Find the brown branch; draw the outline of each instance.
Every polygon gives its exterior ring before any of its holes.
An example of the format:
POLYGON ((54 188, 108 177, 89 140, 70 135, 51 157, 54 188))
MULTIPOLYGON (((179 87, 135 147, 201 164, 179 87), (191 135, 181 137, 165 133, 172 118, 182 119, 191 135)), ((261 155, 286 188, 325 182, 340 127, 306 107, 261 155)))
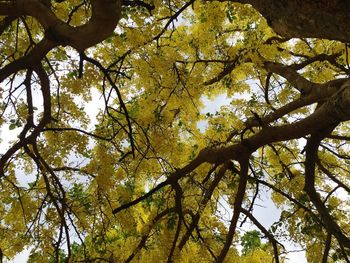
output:
POLYGON ((215 77, 204 82, 203 85, 204 85, 208 86, 220 81, 221 80, 226 76, 231 73, 238 64, 244 62, 248 62, 251 60, 244 57, 248 52, 247 48, 242 50, 238 51, 236 55, 233 59, 231 59, 232 62, 224 64, 224 69, 215 77))
POLYGON ((26 121, 26 123, 24 127, 19 135, 20 140, 24 140, 27 133, 30 129, 34 127, 34 123, 33 119, 34 113, 33 105, 32 90, 31 85, 32 71, 28 69, 24 83, 26 90, 27 99, 28 111, 26 121))
POLYGON ((333 134, 329 135, 328 134, 327 138, 338 140, 341 140, 350 141, 350 137, 349 136, 345 136, 333 134))
POLYGON ((332 55, 325 54, 321 53, 323 54, 315 55, 317 56, 307 58, 306 60, 300 63, 295 63, 290 66, 292 68, 295 70, 300 70, 309 65, 317 61, 320 62, 327 61, 332 62, 342 54, 338 52, 339 53, 331 54, 332 55))
POLYGON ((292 84, 295 88, 301 92, 301 94, 306 94, 310 93, 313 88, 316 84, 310 81, 303 77, 295 70, 290 66, 286 66, 282 64, 271 62, 266 61, 265 63, 264 61, 264 67, 265 67, 267 71, 275 73, 283 77, 288 80, 288 82, 292 84))
POLYGON ((342 154, 340 154, 337 152, 331 149, 323 144, 320 144, 320 146, 328 151, 337 157, 341 159, 348 160, 350 160, 350 156, 342 154))
POLYGON ((215 164, 221 164, 229 160, 241 160, 241 158, 253 152, 262 146, 270 143, 298 138, 302 137, 308 134, 313 133, 323 128, 328 127, 343 120, 350 119, 350 111, 346 110, 350 107, 350 89, 347 85, 342 88, 333 96, 313 113, 308 117, 300 121, 290 124, 274 127, 267 127, 263 129, 258 133, 248 138, 243 141, 227 147, 217 148, 207 148, 202 150, 196 158, 183 168, 178 170, 169 176, 167 180, 159 184, 159 185, 143 196, 129 203, 125 204, 118 208, 114 209, 113 213, 116 213, 140 202, 150 196, 161 188, 174 182, 191 172, 204 162, 215 164), (321 118, 323 121, 319 121, 321 118))
POLYGON ((80 168, 71 167, 67 166, 63 166, 61 167, 56 167, 51 169, 55 172, 68 171, 69 171, 82 173, 87 175, 93 178, 95 178, 97 177, 93 174, 92 174, 85 170, 80 168))
POLYGON ((273 73, 269 72, 266 77, 264 89, 264 96, 265 100, 268 105, 271 105, 271 103, 269 99, 269 91, 270 81, 272 74, 273 73))
POLYGON ((55 43, 55 46, 62 45, 68 45, 74 48, 80 53, 89 47, 93 46, 101 42, 110 36, 113 32, 119 21, 121 13, 121 0, 91 0, 91 19, 84 25, 76 27, 71 26, 58 19, 50 8, 50 6, 45 5, 44 1, 28 0, 15 0, 17 1, 5 2, 0 2, 0 15, 11 15, 13 16, 28 15, 36 18, 43 27, 45 31, 45 38, 55 43))
POLYGON ((238 188, 235 199, 234 204, 233 210, 233 214, 226 239, 224 246, 221 251, 215 262, 219 263, 223 262, 227 254, 232 243, 233 238, 235 233, 236 233, 236 228, 238 220, 240 215, 244 197, 245 195, 246 188, 248 177, 249 157, 244 158, 244 156, 240 162, 240 176, 238 188))
MULTIPOLYGON (((247 211, 251 213, 253 210, 253 206, 254 208, 255 201, 259 194, 260 193, 259 188, 259 182, 255 181, 255 192, 253 196, 252 200, 249 207, 247 211)), ((249 168, 252 173, 253 173, 255 179, 257 176, 251 164, 249 162, 249 168)), ((245 222, 248 217, 247 215, 242 221, 241 220, 240 227, 242 227, 243 226, 245 222)))
POLYGON ((81 133, 94 138, 97 139, 105 141, 111 141, 118 135, 119 131, 118 129, 114 134, 107 138, 84 130, 78 128, 66 127, 48 127, 50 128, 45 128, 44 127, 43 132, 49 131, 56 132, 60 132, 73 131, 81 133))
POLYGON ((92 0, 92 15, 90 21, 81 26, 73 27, 68 25, 59 20, 51 10, 50 7, 45 5, 43 1, 29 0, 16 0, 18 1, 4 2, 0 2, 0 14, 3 15, 15 16, 28 15, 35 17, 43 27, 45 31, 45 37, 26 55, 8 64, 0 70, 0 83, 12 74, 22 69, 28 68, 40 62, 50 50, 60 45, 70 45, 79 52, 83 52, 87 48, 96 45, 104 40, 112 34, 120 18, 120 0, 92 0))
MULTIPOLYGON (((309 94, 305 94, 299 98, 292 101, 261 118, 261 121, 265 126, 272 122, 273 122, 286 115, 291 113, 296 110, 301 108, 312 104, 318 102, 323 102, 330 97, 335 94, 340 90, 342 86, 346 81, 345 79, 336 79, 338 80, 333 80, 323 84, 315 84, 309 94)), ((249 128, 258 126, 261 124, 254 118, 249 118, 246 122, 246 127, 249 128)))
POLYGON ((11 75, 23 69, 32 67, 43 59, 49 51, 55 47, 56 47, 56 44, 49 40, 45 38, 39 42, 28 54, 8 64, 0 70, 0 82, 1 82, 11 75))
POLYGON ((317 160, 317 156, 318 148, 322 139, 332 131, 336 127, 333 125, 325 129, 313 134, 308 140, 306 147, 305 172, 305 181, 304 190, 308 195, 310 199, 317 209, 320 215, 325 227, 329 233, 333 234, 345 247, 350 248, 350 239, 343 233, 341 229, 329 213, 327 208, 322 201, 316 191, 315 186, 315 165, 317 160))
POLYGON ((328 257, 331 246, 332 233, 328 233, 327 236, 324 250, 322 259, 322 263, 327 263, 328 261, 328 257))
POLYGON ((152 40, 154 40, 158 41, 161 36, 165 33, 168 28, 173 22, 175 20, 190 6, 195 2, 195 0, 191 0, 188 2, 183 6, 176 12, 171 16, 163 28, 160 32, 160 33, 155 36, 152 40))
MULTIPOLYGON (((45 188, 47 192, 47 194, 50 198, 50 200, 53 204, 59 216, 61 221, 61 225, 65 230, 66 240, 67 244, 68 256, 67 254, 68 259, 70 258, 71 254, 70 241, 69 228, 66 222, 65 217, 65 203, 61 203, 62 207, 61 208, 59 202, 65 199, 57 197, 56 197, 52 191, 51 188, 51 184, 47 175, 47 171, 52 174, 54 175, 50 167, 46 162, 41 156, 37 147, 36 142, 33 142, 32 147, 33 145, 33 151, 31 151, 25 144, 24 148, 25 152, 29 155, 36 164, 38 168, 42 173, 45 185, 45 188)), ((60 241, 56 244, 58 248, 61 241, 61 239, 58 240, 60 241)))
POLYGON ((175 204, 176 212, 178 215, 178 222, 175 234, 170 252, 168 256, 167 263, 169 263, 173 262, 173 257, 178 239, 179 238, 181 229, 182 223, 184 220, 183 215, 182 204, 182 200, 183 192, 181 187, 178 182, 176 182, 173 185, 174 190, 175 188, 175 204))

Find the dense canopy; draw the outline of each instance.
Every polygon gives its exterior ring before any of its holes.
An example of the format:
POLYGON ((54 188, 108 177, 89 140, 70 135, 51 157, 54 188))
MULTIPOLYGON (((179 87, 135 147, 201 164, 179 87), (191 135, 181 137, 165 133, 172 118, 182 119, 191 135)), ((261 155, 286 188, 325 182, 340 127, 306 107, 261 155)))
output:
POLYGON ((275 0, 217 1, 187 0, 0 0, 0 120, 2 144, 0 154, 0 261, 9 260, 22 251, 30 251, 29 262, 283 262, 288 254, 288 243, 293 242, 305 250, 308 262, 350 262, 350 156, 349 152, 350 86, 349 74, 350 4, 347 0, 275 0), (266 192, 283 212, 275 223, 270 226, 261 221, 255 211, 256 205, 266 192), (225 95, 227 103, 216 111, 205 111, 204 98, 213 98, 225 95), (7 142, 8 135, 15 139, 7 142))

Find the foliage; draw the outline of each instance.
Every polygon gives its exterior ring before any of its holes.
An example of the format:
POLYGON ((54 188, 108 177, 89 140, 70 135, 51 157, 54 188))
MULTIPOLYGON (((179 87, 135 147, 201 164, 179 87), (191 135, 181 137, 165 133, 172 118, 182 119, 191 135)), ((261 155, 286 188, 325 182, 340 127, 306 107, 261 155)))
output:
MULTIPOLYGON (((350 253, 349 196, 350 190, 349 161, 350 75, 348 45, 333 39, 311 38, 318 25, 332 24, 332 19, 305 24, 305 28, 295 27, 278 19, 278 10, 266 19, 256 10, 266 13, 261 1, 133 0, 63 0, 57 1, 0 1, 0 82, 0 122, 3 140, 8 133, 17 137, 1 149, 0 162, 0 258, 11 259, 26 248, 32 251, 28 262, 269 262, 281 262, 289 250, 283 245, 291 240, 304 248, 310 262, 349 262, 350 253), (273 202, 284 210, 279 220, 270 227, 259 221, 254 209, 264 191, 271 192, 273 202), (214 97, 225 93, 230 102, 215 113, 204 112, 203 97, 214 97), (253 223, 258 230, 242 234, 243 256, 236 249, 242 235, 240 228, 253 223), (259 233, 269 241, 261 246, 259 233), (231 218, 225 218, 222 211, 227 209, 231 218), (271 26, 282 35, 277 35, 271 26)), ((307 1, 310 12, 324 10, 307 1)), ((283 7, 279 4, 273 8, 289 8, 299 0, 292 0, 283 7)), ((319 5, 332 5, 333 1, 320 1, 319 5)), ((305 14, 292 13, 297 18, 306 18, 305 14)))
POLYGON ((256 230, 251 230, 253 231, 249 231, 244 234, 241 239, 241 244, 243 248, 242 251, 243 255, 246 255, 255 250, 261 247, 262 244, 261 243, 260 237, 261 233, 260 232, 256 230))

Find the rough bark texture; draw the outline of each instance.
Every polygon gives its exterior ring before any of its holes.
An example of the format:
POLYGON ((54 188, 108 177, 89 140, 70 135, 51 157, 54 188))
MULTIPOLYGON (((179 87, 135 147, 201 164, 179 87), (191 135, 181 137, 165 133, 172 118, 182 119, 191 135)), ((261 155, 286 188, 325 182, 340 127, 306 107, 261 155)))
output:
POLYGON ((313 0, 242 0, 237 2, 246 3, 250 4, 262 14, 266 19, 269 25, 274 29, 276 33, 288 38, 305 37, 323 38, 342 41, 343 42, 350 42, 350 2, 347 0, 321 0, 319 1, 313 0))

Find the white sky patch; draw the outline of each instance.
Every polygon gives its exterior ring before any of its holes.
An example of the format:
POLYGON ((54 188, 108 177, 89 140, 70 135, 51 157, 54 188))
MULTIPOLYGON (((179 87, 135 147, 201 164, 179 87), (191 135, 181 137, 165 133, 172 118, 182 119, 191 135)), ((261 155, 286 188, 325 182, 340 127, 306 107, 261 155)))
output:
POLYGON ((202 101, 205 106, 202 111, 204 114, 209 113, 214 113, 217 111, 219 111, 222 106, 231 104, 230 103, 231 101, 230 97, 229 99, 226 94, 221 94, 213 98, 212 99, 206 96, 205 95, 202 99, 202 101))
POLYGON ((22 263, 27 262, 30 254, 31 250, 30 248, 27 248, 22 251, 22 252, 15 256, 13 260, 9 261, 5 260, 4 263, 22 263))
POLYGON ((285 248, 288 248, 291 252, 288 253, 286 257, 286 262, 291 263, 307 263, 305 252, 305 251, 300 248, 301 247, 296 247, 292 245, 289 246, 285 248))
POLYGON ((22 129, 21 127, 11 130, 9 129, 9 125, 4 124, 0 129, 0 136, 1 140, 0 143, 0 155, 3 155, 9 148, 12 143, 9 143, 19 138, 17 137, 21 131, 22 129))
POLYGON ((99 92, 96 88, 92 88, 91 91, 91 101, 87 102, 85 105, 85 111, 86 113, 89 117, 90 123, 90 127, 94 127, 94 125, 98 124, 97 118, 97 114, 105 107, 103 96, 102 97, 100 90, 99 92))

